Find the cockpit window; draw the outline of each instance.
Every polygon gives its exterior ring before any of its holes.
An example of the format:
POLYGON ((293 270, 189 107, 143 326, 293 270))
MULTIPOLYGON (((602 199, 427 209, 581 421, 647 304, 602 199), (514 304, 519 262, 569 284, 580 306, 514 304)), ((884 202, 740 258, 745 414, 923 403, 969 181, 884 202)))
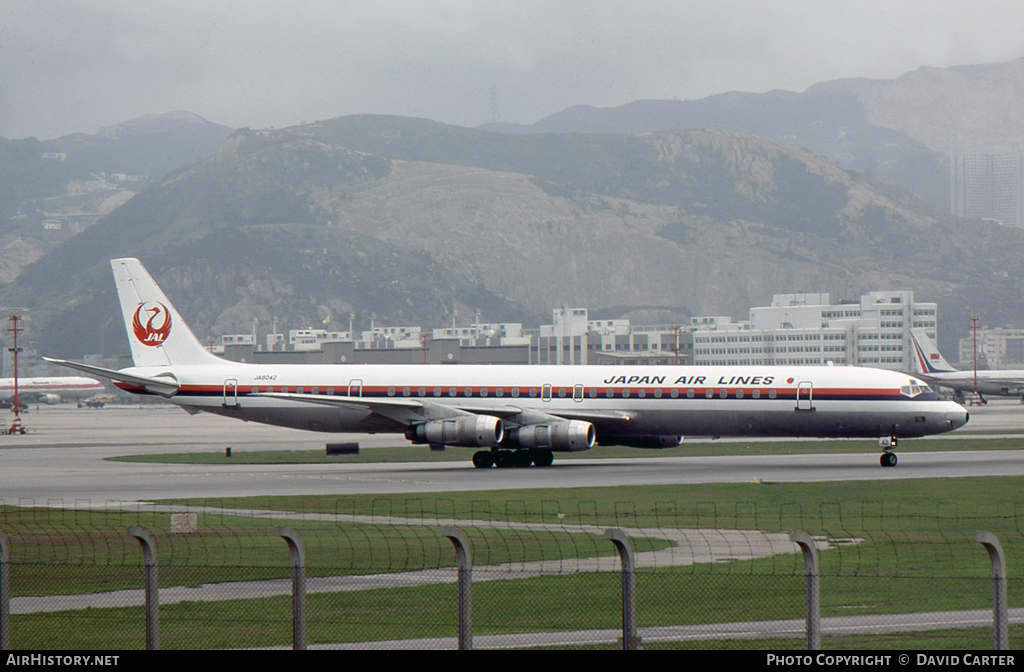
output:
POLYGON ((901 387, 900 390, 901 394, 912 398, 917 396, 925 392, 926 388, 916 384, 912 384, 901 387))

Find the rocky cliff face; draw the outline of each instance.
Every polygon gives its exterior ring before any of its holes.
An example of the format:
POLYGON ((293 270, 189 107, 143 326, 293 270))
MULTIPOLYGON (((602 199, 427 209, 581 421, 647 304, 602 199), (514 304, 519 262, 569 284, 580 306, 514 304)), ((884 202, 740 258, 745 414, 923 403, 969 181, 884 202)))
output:
POLYGON ((764 93, 729 92, 697 100, 642 100, 611 108, 575 106, 551 115, 529 125, 502 124, 484 125, 482 129, 521 134, 562 133, 638 133, 697 128, 753 134, 830 157, 846 168, 870 172, 880 180, 909 188, 941 212, 950 210, 948 153, 1024 150, 1024 58, 1009 62, 944 68, 921 68, 892 80, 849 79, 818 83, 801 93, 775 90, 764 93))
POLYGON ((19 140, 0 139, 0 254, 0 284, 13 280, 23 267, 54 247, 82 231, 170 171, 189 165, 212 154, 233 131, 229 128, 212 123, 190 113, 178 112, 162 115, 151 115, 102 129, 96 135, 74 134, 53 140, 41 141, 34 138, 19 140), (23 253, 30 248, 36 255, 23 253), (11 245, 16 239, 21 245, 11 245))
POLYGON ((967 152, 997 149, 1020 152, 1024 151, 1024 58, 1007 63, 941 68, 921 68, 893 80, 875 82, 861 91, 858 97, 870 123, 900 131, 923 142, 932 149, 946 153, 967 152))
POLYGON ((39 259, 43 253, 41 247, 33 241, 24 239, 16 235, 0 236, 0 283, 8 283, 15 279, 25 267, 39 259))

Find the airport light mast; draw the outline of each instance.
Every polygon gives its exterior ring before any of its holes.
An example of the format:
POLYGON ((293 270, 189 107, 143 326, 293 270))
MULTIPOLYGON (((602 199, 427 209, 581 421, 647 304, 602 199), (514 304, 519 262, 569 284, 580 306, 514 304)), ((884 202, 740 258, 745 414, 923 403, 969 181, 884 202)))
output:
POLYGON ((979 327, 979 315, 972 315, 969 319, 969 328, 972 333, 973 367, 974 374, 973 383, 973 390, 976 394, 978 391, 977 374, 978 365, 977 358, 977 331, 979 327))
POLYGON ((971 404, 980 404, 980 395, 978 389, 978 375, 977 377, 978 363, 977 334, 979 327, 980 319, 980 315, 971 315, 969 319, 969 328, 972 334, 973 362, 973 392, 971 404))
POLYGON ((420 332, 420 340, 421 348, 423 352, 423 363, 426 364, 428 363, 428 353, 431 337, 427 332, 420 332))
POLYGON ((22 319, 20 315, 13 314, 9 316, 7 330, 13 337, 13 347, 9 349, 13 354, 13 365, 14 369, 13 374, 14 388, 13 405, 14 419, 11 424, 6 433, 11 434, 25 434, 26 431, 21 421, 20 414, 20 407, 18 383, 18 356, 20 349, 17 344, 18 334, 25 330, 21 325, 22 319))

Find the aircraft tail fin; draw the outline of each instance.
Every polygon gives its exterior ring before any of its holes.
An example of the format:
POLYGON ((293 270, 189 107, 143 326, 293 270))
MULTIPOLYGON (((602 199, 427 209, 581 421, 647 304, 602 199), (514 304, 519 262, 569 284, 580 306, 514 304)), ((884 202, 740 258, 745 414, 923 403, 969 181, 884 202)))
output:
POLYGON ((206 350, 194 335, 171 303, 137 258, 111 259, 111 264, 129 343, 135 366, 157 366, 202 364, 222 361, 206 350))
POLYGON ((929 374, 950 372, 955 370, 943 357, 932 339, 928 337, 926 330, 919 328, 910 329, 913 353, 913 360, 918 373, 929 374))

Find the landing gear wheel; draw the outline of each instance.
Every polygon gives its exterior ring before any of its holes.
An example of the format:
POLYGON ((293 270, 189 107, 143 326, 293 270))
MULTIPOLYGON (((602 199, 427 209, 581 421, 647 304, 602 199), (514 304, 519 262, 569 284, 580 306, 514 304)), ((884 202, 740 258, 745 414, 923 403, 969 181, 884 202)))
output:
POLYGON ((472 462, 475 468, 491 468, 494 464, 494 459, 490 451, 478 451, 473 455, 472 462))
POLYGON ((501 468, 510 468, 515 466, 513 451, 508 450, 500 450, 494 454, 494 462, 496 467, 501 468))
POLYGON ((528 449, 521 449, 513 451, 513 465, 516 467, 528 467, 532 466, 534 459, 533 451, 528 449))
POLYGON ((535 449, 533 452, 533 462, 536 467, 545 467, 552 465, 554 457, 552 451, 541 449, 535 449))
POLYGON ((884 452, 880 457, 880 465, 883 467, 896 467, 898 460, 896 454, 891 452, 884 452))

